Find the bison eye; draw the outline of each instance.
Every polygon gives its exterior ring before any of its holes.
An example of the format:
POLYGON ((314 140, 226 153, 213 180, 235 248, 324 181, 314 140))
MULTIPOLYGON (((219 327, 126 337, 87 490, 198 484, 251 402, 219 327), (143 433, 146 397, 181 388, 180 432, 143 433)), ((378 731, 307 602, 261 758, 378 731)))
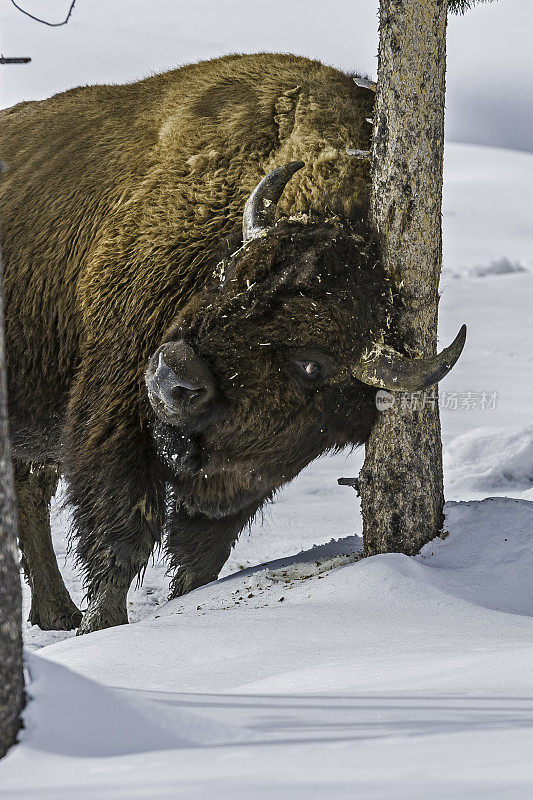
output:
POLYGON ((311 361, 295 361, 298 367, 304 374, 306 378, 311 379, 316 379, 320 375, 321 371, 321 367, 318 363, 311 361))

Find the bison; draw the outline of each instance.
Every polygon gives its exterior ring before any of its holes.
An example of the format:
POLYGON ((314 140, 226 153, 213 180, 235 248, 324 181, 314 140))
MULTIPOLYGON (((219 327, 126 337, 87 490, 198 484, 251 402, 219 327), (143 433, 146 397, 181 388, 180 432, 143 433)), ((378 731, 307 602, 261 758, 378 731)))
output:
POLYGON ((216 578, 241 530, 274 492, 324 451, 366 442, 376 415, 375 387, 417 389, 436 383, 459 357, 463 334, 441 356, 410 360, 395 334, 394 317, 401 301, 380 265, 379 244, 367 221, 370 182, 368 160, 352 156, 370 148, 373 94, 364 82, 314 61, 287 55, 232 55, 171 71, 128 85, 79 87, 39 102, 25 102, 1 112, 1 155, 7 166, 1 188, 9 406, 23 564, 33 594, 30 620, 44 628, 73 628, 87 632, 127 622, 126 595, 133 578, 142 575, 153 548, 163 539, 173 573, 171 596, 177 596, 216 578), (61 474, 66 482, 78 558, 86 580, 88 610, 83 617, 68 595, 58 570, 50 539, 49 503, 61 474))

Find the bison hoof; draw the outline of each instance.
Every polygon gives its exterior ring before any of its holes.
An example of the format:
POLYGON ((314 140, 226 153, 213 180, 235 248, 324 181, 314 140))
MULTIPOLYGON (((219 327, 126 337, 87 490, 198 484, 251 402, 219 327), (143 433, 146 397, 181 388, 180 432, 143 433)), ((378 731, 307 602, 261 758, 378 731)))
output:
POLYGON ((34 602, 31 608, 28 620, 32 625, 36 625, 43 630, 71 630, 77 628, 82 619, 82 614, 71 600, 67 603, 62 605, 57 605, 42 603, 38 604, 34 602))
POLYGON ((184 595, 197 588, 217 579, 217 575, 199 575, 190 571, 185 568, 179 568, 172 580, 170 584, 170 588, 168 601, 184 595))
POLYGON ((104 606, 97 605, 90 606, 85 614, 77 631, 77 635, 81 635, 116 626, 128 624, 127 612, 126 608, 107 608, 104 606))

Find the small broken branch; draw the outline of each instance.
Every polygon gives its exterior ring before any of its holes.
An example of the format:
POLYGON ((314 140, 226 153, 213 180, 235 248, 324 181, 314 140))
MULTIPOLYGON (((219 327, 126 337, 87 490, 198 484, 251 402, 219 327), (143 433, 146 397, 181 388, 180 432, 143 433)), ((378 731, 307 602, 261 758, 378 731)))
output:
POLYGON ((27 63, 31 62, 31 57, 8 57, 0 56, 0 64, 12 64, 27 63))
POLYGON ((341 477, 337 479, 338 485, 345 486, 350 486, 355 489, 356 493, 360 494, 359 493, 359 479, 354 477, 354 478, 341 477))

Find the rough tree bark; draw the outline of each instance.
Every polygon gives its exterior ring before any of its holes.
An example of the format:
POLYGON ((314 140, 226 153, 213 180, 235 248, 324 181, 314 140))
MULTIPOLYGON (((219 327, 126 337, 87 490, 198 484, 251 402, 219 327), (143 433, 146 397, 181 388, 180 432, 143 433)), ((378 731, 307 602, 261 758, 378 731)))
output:
POLYGON ((16 507, 14 495, 13 476, 8 426, 5 366, 4 321, 1 254, 0 255, 0 759, 15 741, 21 725, 20 715, 25 701, 22 657, 21 590, 16 531, 16 507))
MULTIPOLYGON (((380 35, 377 88, 372 155, 372 218, 382 240, 384 262, 403 301, 398 331, 412 354, 434 354, 436 347, 439 278, 441 266, 441 210, 446 55, 447 0, 380 0, 380 35)), ((443 512, 442 456, 438 404, 429 398, 423 410, 402 410, 397 396, 392 410, 381 412, 366 449, 365 462, 359 480, 364 527, 364 548, 367 555, 393 551, 413 554, 441 531, 443 512)))

